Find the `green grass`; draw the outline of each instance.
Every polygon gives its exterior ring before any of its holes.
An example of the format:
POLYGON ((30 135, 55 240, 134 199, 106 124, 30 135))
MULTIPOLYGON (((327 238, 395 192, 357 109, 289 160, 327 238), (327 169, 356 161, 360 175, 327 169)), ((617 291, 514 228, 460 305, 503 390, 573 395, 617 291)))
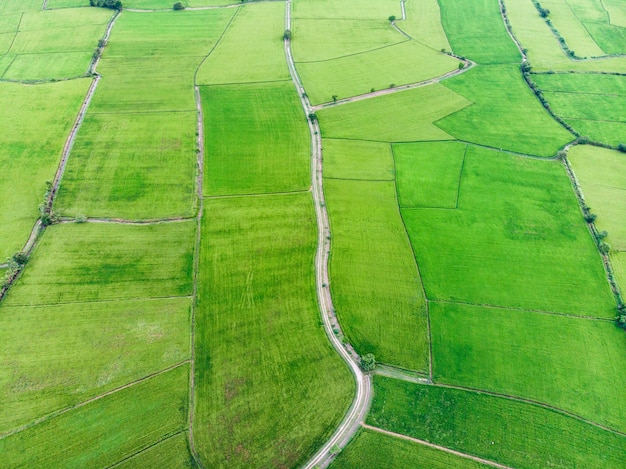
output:
POLYGON ((406 37, 396 31, 387 19, 380 18, 375 20, 331 19, 294 19, 292 30, 292 38, 291 42, 294 61, 299 62, 322 61, 368 51, 406 41, 406 37))
POLYGON ((424 208, 457 208, 461 176, 467 145, 458 142, 438 143, 403 144, 395 145, 393 149, 397 171, 397 185, 399 204, 401 208, 419 207, 424 208))
POLYGON ((586 26, 573 12, 567 2, 564 3, 554 3, 546 4, 545 7, 550 9, 550 18, 554 26, 565 40, 569 48, 575 52, 578 57, 593 57, 606 55, 590 34, 586 26))
POLYGON ((306 118, 302 111, 296 91, 291 82, 249 85, 201 87, 205 124, 205 151, 204 194, 209 195, 246 194, 304 190, 309 187, 309 137, 306 125, 306 118))
POLYGON ((477 67, 464 74, 445 81, 444 85, 474 102, 475 104, 435 123, 445 131, 459 139, 487 146, 540 156, 551 156, 574 137, 554 120, 541 105, 522 78, 518 67, 512 65, 477 67))
POLYGON ((317 62, 295 63, 308 95, 313 104, 331 101, 333 95, 343 98, 368 93, 373 89, 377 90, 427 80, 444 74, 457 68, 458 60, 434 50, 415 41, 406 41, 396 45, 359 54, 355 54, 326 61, 317 62))
POLYGON ((624 54, 626 51, 626 27, 608 25, 595 23, 584 23, 585 28, 589 31, 595 41, 606 54, 624 54))
POLYGON ((317 114, 319 118, 323 137, 328 138, 361 139, 365 140, 391 142, 426 140, 453 140, 451 136, 432 123, 437 120, 469 105, 471 102, 440 84, 432 85, 356 102, 334 108, 320 110, 317 114))
POLYGON ((34 11, 41 10, 42 4, 42 0, 4 0, 0 5, 0 12, 8 14, 19 12, 30 11, 34 11))
POLYGON ((0 83, 0 109, 12 109, 17 112, 0 112, 0 128, 2 128, 2 144, 0 148, 0 163, 2 167, 0 174, 0 262, 22 248, 26 242, 33 226, 39 216, 38 207, 46 190, 45 180, 53 180, 65 141, 73 124, 91 80, 84 79, 51 84, 31 86, 8 83, 0 83))
POLYGON ((393 181, 395 172, 393 158, 389 144, 376 142, 324 139, 323 146, 324 168, 324 177, 341 179, 370 180, 384 180, 393 181))
POLYGON ((450 51, 451 47, 441 22, 441 11, 437 0, 408 0, 405 4, 406 16, 408 17, 403 21, 397 21, 397 26, 416 40, 436 50, 444 49, 450 51))
POLYGON ((325 179, 324 186, 331 224, 332 242, 330 270, 330 282, 334 305, 344 333, 360 354, 374 353, 377 361, 425 372, 428 368, 428 344, 425 300, 415 260, 398 210, 394 182, 357 181, 325 179))
POLYGON ((462 469, 472 469, 485 468, 489 466, 417 443, 391 436, 367 429, 361 429, 350 443, 348 447, 344 449, 330 467, 334 469, 362 467, 375 467, 381 469, 400 469, 408 467, 438 469, 447 469, 452 467, 462 469))
MULTIPOLYGON (((85 0, 48 0, 47 5, 47 9, 64 8, 85 7, 89 7, 89 2, 85 2, 85 0)), ((124 4, 126 7, 128 0, 124 4)))
POLYGON ((626 218, 626 155, 619 152, 597 147, 579 145, 572 148, 568 153, 568 157, 584 194, 586 202, 598 216, 595 224, 600 231, 605 230, 610 234, 606 240, 615 250, 626 251, 626 226, 623 222, 626 218))
POLYGON ((176 435, 124 461, 116 467, 120 469, 125 469, 142 468, 151 469, 157 467, 164 467, 172 469, 183 468, 196 468, 195 464, 189 450, 188 434, 185 432, 176 435))
POLYGON ((590 94, 598 96, 600 100, 604 96, 626 96, 626 77, 617 75, 603 74, 563 73, 561 74, 536 74, 532 75, 532 79, 539 88, 545 92, 574 93, 590 94))
MULTIPOLYGON (((174 3, 170 0, 126 0, 123 5, 128 8, 151 9, 171 9, 174 3)), ((235 4, 240 3, 235 0, 182 0, 183 5, 187 7, 215 6, 235 4)))
POLYGON ((347 0, 339 2, 332 0, 299 0, 293 3, 293 18, 297 19, 301 18, 310 19, 355 19, 353 20, 386 19, 392 15, 400 18, 401 14, 400 3, 396 0, 347 0))
POLYGON ((10 45, 9 56, 16 58, 4 74, 3 78, 17 80, 55 79, 80 76, 86 73, 90 60, 99 40, 103 35, 112 13, 108 10, 97 8, 87 8, 56 11, 41 11, 23 14, 19 27, 19 31, 10 45))
POLYGON ((175 296, 187 296, 191 294, 191 280, 193 241, 195 233, 195 221, 143 226, 89 223, 57 225, 49 228, 37 246, 25 271, 4 301, 3 305, 48 305, 113 299, 160 298, 175 296))
MULTIPOLYGON (((403 209, 402 213, 408 230, 429 299, 561 312, 569 314, 610 318, 614 316, 615 305, 595 243, 587 229, 563 166, 557 161, 544 161, 508 155, 490 150, 470 146, 467 150, 460 186, 459 210, 439 209, 403 209)), ((422 169, 417 164, 412 171, 418 172, 422 169)))
POLYGON ((213 466, 244 467, 291 467, 302 463, 327 440, 345 413, 353 396, 354 384, 349 372, 325 337, 317 307, 314 279, 315 221, 310 193, 260 197, 241 197, 206 200, 200 260, 199 301, 196 316, 196 403, 194 425, 195 446, 202 460, 213 466))
POLYGON ((435 381, 518 396, 553 405, 623 432, 626 430, 626 407, 620 397, 626 384, 626 358, 623 352, 626 345, 626 336, 611 321, 597 321, 524 311, 455 304, 442 304, 430 302, 430 313, 435 381))
POLYGON ((145 219, 193 215, 196 194, 195 179, 197 162, 195 133, 198 113, 191 111, 175 113, 158 113, 88 114, 74 145, 54 207, 59 214, 73 216, 80 214, 105 217, 112 216, 134 219, 145 219))
POLYGON ((15 307, 3 306, 0 310, 0 353, 7 358, 0 367, 0 398, 4 404, 0 409, 1 431, 8 431, 53 411, 68 407, 189 358, 190 299, 172 299, 168 300, 144 300, 64 304, 29 307, 15 307))
POLYGON ((456 0, 439 0, 441 11, 442 23, 453 52, 459 55, 465 56, 480 64, 504 64, 519 63, 521 59, 520 53, 507 33, 499 8, 498 0, 474 0, 470 2, 464 2, 461 7, 456 0))
POLYGON ((622 467, 626 456, 626 438, 585 423, 579 420, 536 406, 479 393, 414 384, 376 376, 374 380, 376 392, 368 423, 388 430, 407 435, 515 467, 548 467, 563 468, 582 467, 589 468, 622 467))
POLYGON ((189 367, 186 365, 70 411, 0 440, 0 451, 3 456, 3 464, 9 467, 103 467, 108 466, 184 428, 187 422, 188 382, 189 367))
POLYGON ((626 252, 611 252, 611 261, 614 272, 618 283, 622 291, 626 290, 626 252))
POLYGON ((198 84, 226 84, 286 80, 290 78, 283 47, 283 42, 285 7, 282 1, 275 3, 261 3, 240 8, 219 44, 199 69, 197 80, 198 84))
POLYGON ((611 24, 618 26, 626 27, 626 9, 624 3, 619 0, 603 0, 602 4, 607 12, 611 24))

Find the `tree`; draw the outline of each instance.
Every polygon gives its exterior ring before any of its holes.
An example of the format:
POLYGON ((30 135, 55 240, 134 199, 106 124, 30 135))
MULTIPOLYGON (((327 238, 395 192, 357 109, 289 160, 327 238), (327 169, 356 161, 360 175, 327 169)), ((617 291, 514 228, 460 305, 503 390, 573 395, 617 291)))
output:
POLYGON ((396 17, 394 15, 390 15, 392 16, 389 16, 388 20, 392 23, 396 20, 396 17))
POLYGON ((376 366, 376 360, 374 354, 370 353, 363 355, 361 358, 360 364, 361 368, 365 371, 369 371, 373 370, 376 366))
POLYGON ((291 40, 292 34, 290 30, 288 29, 284 30, 283 39, 288 41, 291 40))
POLYGON ((183 2, 175 2, 173 6, 173 10, 184 10, 185 8, 185 6, 181 3, 183 2))
POLYGON ((119 0, 90 0, 90 5, 93 6, 112 9, 118 10, 122 10, 122 2, 119 0))
POLYGON ((26 264, 28 261, 28 254, 25 252, 17 252, 12 256, 12 260, 21 266, 26 264))
POLYGON ((315 122, 317 121, 317 115, 314 113, 310 113, 308 116, 309 120, 314 123, 315 122))
POLYGON ((338 98, 338 95, 332 95, 332 98, 333 102, 336 102, 338 98))
POLYGON ((620 143, 617 148, 619 152, 626 153, 626 144, 622 143, 620 143))

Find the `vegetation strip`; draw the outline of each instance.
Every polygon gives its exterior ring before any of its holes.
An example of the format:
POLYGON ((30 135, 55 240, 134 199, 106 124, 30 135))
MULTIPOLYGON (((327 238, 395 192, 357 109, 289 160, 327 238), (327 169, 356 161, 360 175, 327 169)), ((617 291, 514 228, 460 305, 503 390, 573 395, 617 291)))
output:
POLYGON ((489 466, 501 469, 513 469, 512 467, 503 465, 495 462, 464 453, 445 447, 430 443, 429 442, 386 430, 363 423, 361 427, 374 431, 398 438, 413 442, 449 453, 457 456, 475 461, 489 466))

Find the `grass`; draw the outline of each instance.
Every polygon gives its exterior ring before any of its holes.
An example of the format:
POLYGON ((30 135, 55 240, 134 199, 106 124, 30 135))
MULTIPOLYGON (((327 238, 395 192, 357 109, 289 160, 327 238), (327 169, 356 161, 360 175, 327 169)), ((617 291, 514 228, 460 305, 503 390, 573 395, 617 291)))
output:
POLYGON ((464 74, 445 81, 444 85, 475 103, 475 104, 437 122, 443 130, 459 139, 487 146, 540 156, 550 156, 555 154, 560 148, 573 139, 573 135, 560 126, 544 109, 523 80, 517 66, 505 65, 503 66, 477 67, 464 74))
POLYGON ((19 24, 19 31, 10 45, 9 55, 15 59, 5 72, 3 78, 17 80, 55 79, 80 76, 86 73, 90 61, 99 39, 103 36, 106 25, 111 16, 111 12, 103 9, 87 8, 58 11, 43 11, 24 13, 19 24))
POLYGON ((285 7, 281 1, 276 3, 261 3, 240 8, 217 48, 213 51, 199 69, 197 80, 198 84, 225 84, 258 82, 290 79, 283 47, 283 42, 285 7))
POLYGON ((203 87, 201 91, 205 122, 205 176, 204 194, 211 195, 248 194, 306 190, 309 186, 309 137, 306 125, 306 118, 302 112, 296 92, 291 82, 250 85, 203 87))
POLYGON ((292 28, 292 38, 291 42, 294 61, 299 62, 311 62, 328 60, 369 51, 383 47, 386 47, 406 41, 406 37, 397 32, 386 18, 380 18, 375 20, 333 19, 295 19, 292 28))
MULTIPOLYGON (((595 243, 587 230, 563 166, 558 161, 544 161, 508 155, 490 150, 468 146, 460 186, 458 210, 440 209, 403 209, 402 214, 408 230, 429 299, 559 312, 577 315, 613 318, 615 305, 595 243)), ((416 165, 412 171, 418 172, 422 169, 416 165)))
POLYGON ((623 221, 626 216, 626 155, 615 151, 583 145, 579 145, 572 148, 568 153, 568 157, 583 191, 586 202, 598 216, 595 224, 600 231, 606 230, 609 234, 606 240, 615 250, 626 251, 626 227, 623 221))
POLYGON ((544 95, 555 113, 561 117, 580 133, 588 136, 593 140, 615 145, 626 141, 626 120, 622 115, 622 109, 626 101, 626 78, 613 75, 587 74, 542 74, 533 76, 538 86, 544 91, 544 95))
POLYGON ((34 224, 39 216, 38 207, 43 198, 46 188, 45 181, 53 179, 65 142, 88 88, 90 80, 84 79, 59 83, 31 86, 9 83, 0 83, 0 108, 14 111, 0 113, 0 126, 3 130, 0 152, 0 163, 2 167, 0 174, 0 262, 23 248, 34 224))
POLYGON ((607 12, 611 24, 618 26, 626 27, 626 8, 624 8, 624 4, 619 0, 603 0, 602 4, 607 12))
POLYGON ((611 261, 614 272, 618 283, 623 292, 626 288, 626 253, 622 251, 623 252, 615 252, 611 253, 611 261))
POLYGON ((395 172, 393 158, 390 145, 385 143, 360 141, 325 139, 323 143, 324 167, 324 177, 329 178, 364 180, 384 180, 393 181, 395 172))
POLYGON ((393 149, 397 171, 397 185, 399 204, 401 208, 457 208, 458 202, 460 183, 467 145, 456 142, 444 143, 439 142, 435 143, 405 144, 394 145, 393 149))
POLYGON ((584 25, 595 41, 606 54, 624 54, 626 51, 626 29, 625 27, 594 23, 585 23, 584 25))
POLYGON ((196 468, 195 464, 189 450, 188 434, 186 433, 180 433, 128 459, 115 467, 122 469, 144 468, 148 469, 161 466, 173 469, 184 468, 196 468))
POLYGON ((397 206, 394 182, 334 180, 326 178, 324 186, 331 224, 332 242, 330 269, 330 278, 333 302, 344 333, 359 354, 374 353, 377 361, 419 371, 426 371, 428 367, 427 311, 419 273, 397 206))
POLYGON ((192 248, 195 231, 195 222, 182 222, 157 225, 137 226, 92 223, 59 225, 49 228, 35 250, 25 271, 4 301, 3 305, 49 305, 114 299, 157 298, 191 295, 192 248))
POLYGON ((332 19, 377 20, 387 19, 389 16, 393 15, 400 19, 401 11, 398 0, 349 0, 338 2, 331 0, 299 0, 293 4, 293 18, 298 19, 302 18, 307 19, 313 18, 318 19, 332 19))
POLYGON ((441 22, 441 10, 437 0, 409 0, 405 3, 406 19, 397 23, 397 26, 416 40, 434 49, 439 51, 443 49, 450 51, 451 47, 441 22))
POLYGON ((407 41, 388 47, 320 62, 295 63, 308 95, 313 104, 331 101, 333 95, 343 98, 368 93, 373 89, 377 90, 427 80, 442 75, 457 68, 458 61, 450 56, 435 51, 415 41, 407 41))
POLYGON ((320 110, 317 114, 319 118, 323 137, 329 138, 357 139, 374 141, 393 142, 425 140, 453 140, 451 136, 432 123, 437 120, 469 105, 472 103, 439 83, 428 86, 356 102, 334 108, 320 110))
POLYGON ((431 303, 430 308, 435 381, 482 389, 526 398, 556 406, 623 432, 626 430, 626 406, 621 403, 620 396, 626 383, 626 359, 623 352, 626 341, 624 334, 611 321, 597 321, 524 311, 455 304, 431 303))
POLYGON ((558 32, 565 40, 569 48, 575 52, 578 57, 592 57, 606 55, 594 40, 585 26, 575 14, 570 7, 567 2, 563 3, 552 3, 549 5, 550 13, 550 18, 558 32))
POLYGON ((465 2, 461 8, 455 0, 439 0, 441 11, 442 23, 453 52, 459 55, 465 56, 480 64, 509 64, 521 62, 521 56, 515 45, 508 35, 499 8, 498 0, 477 0, 470 2, 465 2))
POLYGON ((259 197, 241 197, 206 200, 200 256, 199 299, 196 315, 196 404, 194 424, 195 446, 201 458, 215 466, 244 467, 291 467, 302 463, 329 438, 350 404, 354 390, 354 384, 347 369, 324 336, 316 301, 313 263, 316 238, 311 194, 294 194, 259 197))
POLYGON ((167 436, 182 430, 187 422, 188 380, 189 367, 185 365, 136 385, 95 401, 0 440, 0 451, 3 456, 3 463, 9 467, 85 467, 108 466, 154 443, 167 436))
POLYGON ((0 367, 0 398, 4 404, 0 410, 1 432, 10 430, 56 410, 68 407, 189 358, 190 299, 170 299, 166 300, 142 300, 65 304, 28 307, 2 307, 0 317, 0 351, 6 359, 0 367))
POLYGON ((536 406, 479 393, 416 384, 375 376, 374 381, 376 393, 367 423, 392 431, 404 434, 514 467, 597 468, 622 466, 626 453, 626 438, 585 423, 573 418, 536 406))
POLYGON ((423 445, 366 429, 360 429, 347 447, 339 455, 330 467, 334 469, 362 467, 374 467, 382 469, 399 469, 409 467, 427 467, 433 469, 446 469, 452 467, 463 469, 487 468, 488 466, 423 445))
POLYGON ((197 162, 195 132, 198 113, 191 111, 175 113, 148 113, 88 114, 77 138, 54 206, 59 214, 73 216, 80 214, 99 217, 121 217, 129 219, 147 219, 193 215, 196 194, 195 179, 197 162))

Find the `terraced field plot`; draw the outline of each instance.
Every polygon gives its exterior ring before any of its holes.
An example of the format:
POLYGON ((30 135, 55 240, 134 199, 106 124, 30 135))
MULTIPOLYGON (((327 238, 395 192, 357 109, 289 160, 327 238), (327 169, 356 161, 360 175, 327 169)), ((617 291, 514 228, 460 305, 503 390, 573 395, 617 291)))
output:
POLYGON ((554 467, 567 468, 581 465, 592 468, 609 467, 620 467, 626 455, 626 437, 604 430, 571 417, 533 405, 478 393, 435 386, 427 386, 379 377, 375 377, 376 393, 368 423, 388 430, 407 435, 515 467, 554 467))
POLYGON ((39 216, 38 207, 46 191, 46 181, 53 179, 65 142, 90 83, 87 79, 32 86, 9 83, 0 83, 0 109, 12 111, 0 113, 0 125, 3 129, 2 144, 0 148, 0 161, 2 168, 0 175, 0 260, 3 261, 14 253, 20 250, 25 243, 35 222, 39 216))

